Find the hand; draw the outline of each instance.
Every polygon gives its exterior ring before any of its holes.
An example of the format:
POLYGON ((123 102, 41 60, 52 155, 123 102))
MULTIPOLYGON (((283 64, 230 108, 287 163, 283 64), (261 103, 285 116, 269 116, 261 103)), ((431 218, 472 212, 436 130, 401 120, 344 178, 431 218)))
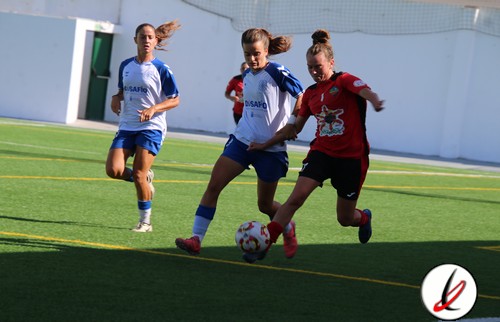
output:
POLYGON ((111 108, 114 113, 119 116, 121 111, 121 102, 118 97, 114 96, 112 98, 111 104, 111 108))
POLYGON ((230 96, 229 99, 233 102, 238 102, 240 101, 240 97, 238 96, 230 96))
POLYGON ((248 147, 247 150, 248 151, 264 150, 265 149, 265 145, 261 143, 251 142, 248 147))
POLYGON ((155 113, 155 110, 153 106, 152 107, 145 109, 141 110, 137 110, 137 111, 139 114, 139 121, 142 122, 148 121, 152 119, 155 113))
POLYGON ((384 108, 384 106, 383 106, 385 102, 384 100, 377 100, 379 101, 372 102, 372 104, 374 108, 375 111, 378 112, 382 111, 384 108))
POLYGON ((277 130, 276 135, 281 135, 287 140, 293 140, 297 139, 297 132, 294 124, 286 124, 285 126, 278 131, 277 130))

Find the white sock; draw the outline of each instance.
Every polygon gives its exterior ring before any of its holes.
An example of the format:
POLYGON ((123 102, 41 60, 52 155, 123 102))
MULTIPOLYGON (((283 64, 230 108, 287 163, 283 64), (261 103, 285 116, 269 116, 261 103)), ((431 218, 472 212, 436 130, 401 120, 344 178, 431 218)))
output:
POLYGON ((139 210, 140 222, 146 223, 147 224, 151 224, 151 219, 150 221, 151 213, 151 208, 143 210, 139 210))
POLYGON ((192 232, 194 236, 198 236, 201 242, 205 236, 206 233, 211 222, 212 221, 208 219, 200 216, 195 216, 192 232))
POLYGON ((292 228, 291 222, 289 222, 284 228, 283 234, 284 233, 288 233, 292 228))

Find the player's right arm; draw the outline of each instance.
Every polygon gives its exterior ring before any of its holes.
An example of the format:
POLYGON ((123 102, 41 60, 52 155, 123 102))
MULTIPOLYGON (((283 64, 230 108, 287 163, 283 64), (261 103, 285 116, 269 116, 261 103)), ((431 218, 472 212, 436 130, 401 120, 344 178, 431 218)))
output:
POLYGON ((374 108, 375 111, 377 112, 381 111, 384 107, 384 100, 380 100, 377 94, 369 89, 370 88, 363 88, 359 93, 359 95, 370 102, 374 108))
POLYGON ((227 99, 233 102, 237 102, 241 99, 236 91, 236 87, 235 78, 232 78, 229 82, 227 86, 224 94, 227 99), (232 95, 233 90, 235 93, 235 95, 232 95))
POLYGON ((121 109, 121 102, 124 98, 123 97, 123 90, 120 89, 118 93, 112 96, 111 104, 111 108, 114 113, 118 115, 120 115, 121 109))

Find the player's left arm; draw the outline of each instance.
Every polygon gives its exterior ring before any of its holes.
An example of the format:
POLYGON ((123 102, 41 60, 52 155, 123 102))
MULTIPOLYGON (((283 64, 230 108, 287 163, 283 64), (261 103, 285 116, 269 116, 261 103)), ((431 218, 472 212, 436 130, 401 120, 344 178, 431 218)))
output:
POLYGON ((370 102, 374 108, 376 112, 378 112, 384 109, 384 100, 380 100, 377 93, 373 92, 371 89, 367 88, 363 88, 359 93, 360 96, 370 102))

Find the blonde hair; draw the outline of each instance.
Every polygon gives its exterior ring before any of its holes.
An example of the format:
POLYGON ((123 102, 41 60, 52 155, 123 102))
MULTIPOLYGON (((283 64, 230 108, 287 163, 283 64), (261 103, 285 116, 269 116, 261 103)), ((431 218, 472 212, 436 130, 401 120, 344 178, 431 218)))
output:
POLYGON ((137 36, 141 29, 145 27, 152 27, 155 31, 155 35, 158 40, 158 42, 154 49, 161 50, 167 50, 161 47, 166 47, 167 43, 166 40, 172 37, 173 33, 181 27, 177 20, 172 21, 166 22, 156 28, 152 25, 148 23, 144 23, 140 25, 136 28, 135 35, 137 36))
POLYGON ((307 54, 316 55, 320 53, 323 53, 327 59, 334 59, 334 53, 333 48, 329 41, 330 35, 328 31, 323 29, 319 29, 314 32, 311 37, 313 40, 313 45, 307 50, 307 54))
POLYGON ((268 51, 269 54, 272 55, 279 54, 288 51, 291 47, 292 41, 291 37, 285 36, 279 36, 273 37, 271 33, 264 29, 260 28, 253 28, 245 31, 242 35, 241 40, 241 44, 250 44, 254 43, 258 41, 262 41, 264 46, 268 51))

